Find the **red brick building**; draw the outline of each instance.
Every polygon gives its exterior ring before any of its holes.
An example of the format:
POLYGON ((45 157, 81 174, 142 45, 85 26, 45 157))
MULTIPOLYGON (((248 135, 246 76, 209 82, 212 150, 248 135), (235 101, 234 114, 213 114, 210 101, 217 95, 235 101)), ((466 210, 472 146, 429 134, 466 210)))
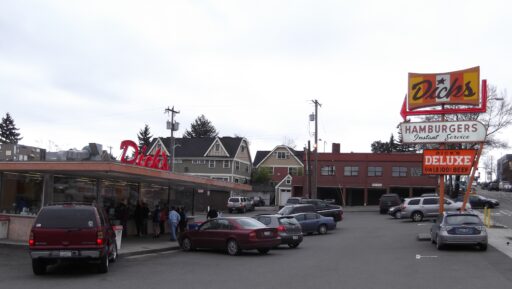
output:
MULTIPOLYGON (((436 192, 438 183, 438 176, 422 175, 422 155, 413 153, 339 153, 339 145, 333 144, 333 153, 318 153, 316 174, 317 182, 317 197, 321 199, 333 199, 339 204, 348 206, 369 205, 377 205, 381 195, 385 193, 398 193, 402 198, 416 196, 429 192, 436 192)), ((292 183, 292 196, 310 196, 315 197, 315 179, 314 170, 306 170, 305 176, 294 176, 292 183)), ((314 168, 315 156, 312 152, 310 159, 310 167, 314 168)), ((303 162, 307 166, 307 157, 305 153, 303 162)))

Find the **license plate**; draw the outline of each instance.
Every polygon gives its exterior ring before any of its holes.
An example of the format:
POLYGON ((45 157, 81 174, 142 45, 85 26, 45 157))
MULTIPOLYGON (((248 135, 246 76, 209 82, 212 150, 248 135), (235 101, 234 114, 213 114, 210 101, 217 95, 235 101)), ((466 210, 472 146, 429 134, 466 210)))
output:
POLYGON ((264 236, 270 236, 273 234, 269 231, 265 231, 264 234, 264 236))
POLYGON ((292 238, 293 240, 297 240, 298 238, 298 236, 293 236, 292 238))
POLYGON ((460 233, 465 234, 465 233, 469 233, 469 229, 465 228, 461 228, 457 230, 459 234, 460 233))
POLYGON ((70 257, 72 256, 72 252, 70 251, 60 251, 60 257, 70 257))

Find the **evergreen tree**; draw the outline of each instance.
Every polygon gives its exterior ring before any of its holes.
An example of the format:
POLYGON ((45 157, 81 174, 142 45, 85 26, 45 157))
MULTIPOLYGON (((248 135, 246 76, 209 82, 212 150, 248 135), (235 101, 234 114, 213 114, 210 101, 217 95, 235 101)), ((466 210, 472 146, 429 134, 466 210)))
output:
POLYGON ((14 121, 8 112, 7 114, 6 112, 6 116, 2 118, 2 120, 0 124, 0 143, 13 144, 17 144, 22 138, 20 137, 20 133, 17 132, 19 129, 15 127, 14 121))
POLYGON ((183 135, 184 138, 205 137, 214 137, 218 136, 218 133, 215 128, 207 118, 203 115, 202 115, 197 118, 196 119, 191 125, 190 131, 188 130, 187 129, 183 135))
POLYGON ((142 149, 143 146, 146 146, 148 150, 151 143, 151 140, 153 136, 151 135, 149 126, 146 124, 145 123, 145 127, 139 131, 138 136, 139 145, 139 149, 142 149))

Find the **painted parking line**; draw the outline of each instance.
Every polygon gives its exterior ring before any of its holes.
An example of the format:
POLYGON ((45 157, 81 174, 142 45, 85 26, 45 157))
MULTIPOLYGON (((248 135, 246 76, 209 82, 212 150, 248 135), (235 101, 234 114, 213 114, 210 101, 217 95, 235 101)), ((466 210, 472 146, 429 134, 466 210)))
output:
POLYGON ((418 260, 422 258, 438 258, 438 256, 433 255, 427 256, 429 255, 425 256, 418 254, 416 254, 416 259, 418 259, 418 260))
POLYGON ((125 257, 125 259, 134 259, 147 257, 152 256, 162 255, 166 254, 170 254, 175 253, 180 251, 178 250, 174 250, 172 251, 167 251, 156 253, 151 253, 139 255, 137 255, 125 257))

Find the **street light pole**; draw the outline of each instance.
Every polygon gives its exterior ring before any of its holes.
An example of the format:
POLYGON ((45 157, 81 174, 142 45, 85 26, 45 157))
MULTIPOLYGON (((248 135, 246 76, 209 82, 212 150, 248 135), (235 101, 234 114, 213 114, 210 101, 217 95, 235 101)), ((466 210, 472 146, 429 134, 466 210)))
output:
POLYGON ((315 104, 315 112, 314 116, 315 126, 315 136, 314 151, 315 155, 314 170, 314 182, 313 197, 317 199, 317 194, 318 186, 317 181, 318 161, 318 106, 322 106, 321 105, 316 99, 311 101, 315 104))

